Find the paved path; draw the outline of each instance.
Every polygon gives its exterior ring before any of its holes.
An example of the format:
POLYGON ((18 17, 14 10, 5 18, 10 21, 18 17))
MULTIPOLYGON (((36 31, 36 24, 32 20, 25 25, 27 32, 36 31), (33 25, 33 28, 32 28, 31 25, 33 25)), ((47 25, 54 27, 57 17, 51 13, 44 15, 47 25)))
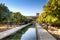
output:
POLYGON ((36 22, 36 30, 37 36, 37 40, 57 40, 55 38, 44 29, 38 24, 36 22))
POLYGON ((0 32, 0 39, 4 38, 12 34, 25 27, 31 24, 31 23, 28 24, 17 27, 14 28, 3 32, 0 32))

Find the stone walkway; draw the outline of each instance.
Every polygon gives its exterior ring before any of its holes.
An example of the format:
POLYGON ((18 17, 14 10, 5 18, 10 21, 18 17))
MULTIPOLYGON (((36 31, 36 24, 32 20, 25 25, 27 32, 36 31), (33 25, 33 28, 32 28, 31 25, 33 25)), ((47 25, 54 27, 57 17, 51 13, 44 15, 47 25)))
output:
POLYGON ((55 38, 44 29, 38 24, 36 22, 36 26, 37 36, 37 40, 57 40, 55 38))
POLYGON ((0 32, 0 39, 4 38, 10 35, 11 35, 21 29, 31 24, 31 23, 28 24, 17 27, 14 28, 3 32, 0 32))

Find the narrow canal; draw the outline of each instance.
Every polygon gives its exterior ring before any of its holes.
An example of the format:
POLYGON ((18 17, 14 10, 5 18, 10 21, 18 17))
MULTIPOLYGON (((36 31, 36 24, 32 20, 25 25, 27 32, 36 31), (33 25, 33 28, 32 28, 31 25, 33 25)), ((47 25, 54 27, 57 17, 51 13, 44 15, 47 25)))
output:
POLYGON ((1 40, 36 40, 36 37, 35 26, 32 24, 22 29, 11 35, 1 40))
POLYGON ((21 40, 36 40, 35 28, 30 28, 22 35, 21 40))

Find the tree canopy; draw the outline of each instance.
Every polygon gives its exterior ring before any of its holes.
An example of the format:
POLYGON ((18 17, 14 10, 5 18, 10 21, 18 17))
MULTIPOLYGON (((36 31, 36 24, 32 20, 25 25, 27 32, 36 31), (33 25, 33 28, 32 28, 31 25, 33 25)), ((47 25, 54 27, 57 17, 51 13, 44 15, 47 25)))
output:
POLYGON ((0 3, 0 22, 4 21, 2 20, 7 20, 8 15, 9 17, 10 12, 7 6, 5 6, 5 4, 0 3))
POLYGON ((60 25, 60 2, 59 4, 58 0, 49 0, 47 4, 44 5, 44 12, 42 13, 41 14, 37 19, 37 22, 40 23, 49 23, 53 25, 60 25))
POLYGON ((5 7, 5 4, 1 3, 0 3, 0 20, 1 24, 3 22, 10 22, 19 23, 23 23, 23 24, 27 23, 31 21, 31 19, 29 19, 21 14, 20 12, 11 12, 6 5, 5 7))

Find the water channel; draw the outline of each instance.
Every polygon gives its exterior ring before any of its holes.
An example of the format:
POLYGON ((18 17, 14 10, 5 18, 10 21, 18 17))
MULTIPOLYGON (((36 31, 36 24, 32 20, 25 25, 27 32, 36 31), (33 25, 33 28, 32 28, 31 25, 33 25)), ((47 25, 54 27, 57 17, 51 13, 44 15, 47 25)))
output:
POLYGON ((20 30, 17 32, 1 40, 36 40, 36 34, 35 30, 36 32, 34 25, 32 25, 34 24, 30 25, 26 27, 21 30, 20 30))
POLYGON ((35 28, 30 28, 22 35, 21 40, 36 40, 36 35, 35 28))

